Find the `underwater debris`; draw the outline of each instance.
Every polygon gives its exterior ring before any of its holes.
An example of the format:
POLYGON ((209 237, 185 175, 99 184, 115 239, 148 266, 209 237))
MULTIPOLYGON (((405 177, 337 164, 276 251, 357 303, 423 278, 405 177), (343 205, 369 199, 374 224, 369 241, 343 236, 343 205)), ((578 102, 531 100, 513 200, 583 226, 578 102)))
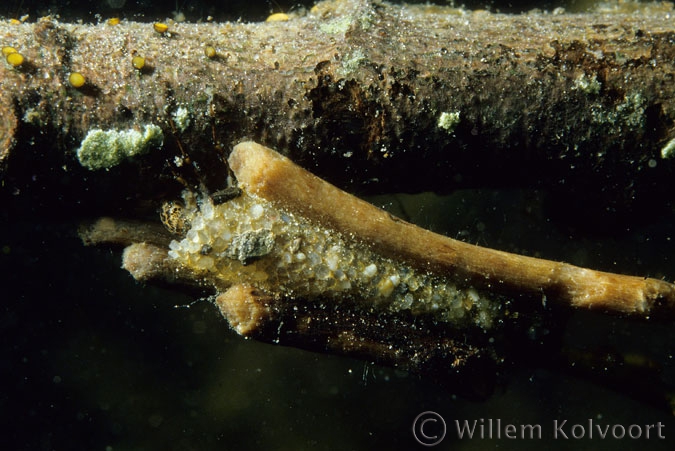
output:
MULTIPOLYGON (((271 230, 265 229, 258 229, 244 232, 233 237, 229 245, 221 255, 238 260, 245 265, 253 259, 265 256, 272 252, 274 245, 274 235, 271 230)), ((208 244, 204 244, 200 249, 200 253, 204 255, 208 254, 213 248, 208 244), (203 249, 209 249, 208 253, 203 249)))
POLYGON ((444 130, 450 134, 454 131, 455 127, 459 124, 460 120, 460 111, 454 111, 452 112, 442 112, 439 118, 438 123, 438 127, 444 130))
POLYGON ((212 299, 231 326, 239 334, 268 342, 342 354, 422 373, 442 372, 444 378, 469 365, 493 375, 492 365, 502 361, 493 348, 494 340, 504 339, 505 324, 515 324, 531 315, 542 315, 542 297, 575 307, 647 316, 663 312, 672 314, 675 303, 675 286, 659 280, 600 272, 563 263, 525 257, 463 243, 414 226, 344 192, 308 172, 272 150, 250 141, 236 145, 228 161, 240 187, 225 195, 183 191, 183 203, 169 202, 162 212, 162 221, 175 237, 169 243, 167 231, 156 232, 157 224, 132 224, 104 219, 80 232, 86 244, 110 242, 127 244, 122 265, 139 281, 158 280, 213 293, 212 299), (513 295, 525 294, 537 301, 524 308, 511 301, 513 295))
POLYGON ((241 189, 237 196, 214 201, 209 195, 184 191, 183 205, 169 202, 170 208, 163 210, 162 218, 171 233, 184 232, 164 250, 162 261, 147 261, 148 268, 139 268, 139 259, 135 259, 135 276, 142 274, 174 281, 177 274, 186 274, 187 282, 223 293, 238 284, 249 285, 276 299, 349 301, 381 312, 431 315, 435 320, 461 327, 490 328, 506 309, 513 294, 525 294, 537 299, 544 297, 573 307, 647 316, 658 311, 670 312, 675 306, 675 286, 665 281, 596 271, 558 262, 517 255, 473 245, 442 236, 403 221, 325 182, 274 151, 252 142, 244 142, 235 147, 228 161, 241 189))
POLYGON ((675 154, 675 138, 673 138, 665 144, 663 148, 661 150, 661 157, 664 159, 672 158, 675 154))
POLYGON ((274 151, 252 142, 243 142, 235 147, 228 161, 242 189, 252 195, 262 197, 284 211, 291 212, 347 236, 353 236, 384 256, 405 262, 415 268, 438 274, 451 275, 469 286, 489 288, 494 293, 528 293, 554 299, 578 308, 597 309, 629 314, 646 315, 654 309, 672 310, 675 306, 675 285, 656 279, 628 276, 586 269, 564 263, 517 255, 473 245, 430 232, 393 216, 333 186, 301 168, 274 151))
POLYGON ((346 298, 387 311, 407 310, 416 313, 433 313, 439 320, 451 322, 456 326, 473 323, 488 328, 504 304, 493 302, 490 296, 481 295, 473 288, 462 289, 449 279, 419 271, 406 263, 380 256, 363 243, 276 207, 272 203, 245 191, 240 196, 216 206, 209 196, 198 197, 189 192, 185 194, 185 209, 182 213, 191 226, 182 240, 171 241, 169 255, 176 266, 183 268, 222 292, 242 282, 278 298, 314 299, 323 298, 339 302, 346 298))
POLYGON ((163 133, 160 127, 153 124, 144 125, 142 132, 136 129, 120 130, 110 130, 92 129, 83 140, 80 147, 77 151, 77 156, 81 165, 91 170, 102 169, 107 169, 117 165, 126 159, 142 154, 153 148, 161 147, 163 140, 163 133))

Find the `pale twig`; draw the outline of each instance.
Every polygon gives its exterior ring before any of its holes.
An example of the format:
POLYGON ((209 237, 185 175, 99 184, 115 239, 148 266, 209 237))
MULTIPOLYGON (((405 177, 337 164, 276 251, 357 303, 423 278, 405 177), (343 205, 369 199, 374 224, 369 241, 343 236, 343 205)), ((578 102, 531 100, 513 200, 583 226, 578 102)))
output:
POLYGON ((450 275, 469 284, 500 292, 536 294, 580 308, 596 309, 647 316, 659 307, 671 310, 675 304, 675 285, 660 280, 596 271, 558 262, 517 255, 464 243, 426 230, 395 217, 339 189, 308 172, 277 152, 253 142, 243 142, 235 147, 229 159, 229 163, 242 189, 270 201, 279 208, 306 218, 369 245, 374 251, 394 259, 401 259, 416 267, 446 276, 450 275))

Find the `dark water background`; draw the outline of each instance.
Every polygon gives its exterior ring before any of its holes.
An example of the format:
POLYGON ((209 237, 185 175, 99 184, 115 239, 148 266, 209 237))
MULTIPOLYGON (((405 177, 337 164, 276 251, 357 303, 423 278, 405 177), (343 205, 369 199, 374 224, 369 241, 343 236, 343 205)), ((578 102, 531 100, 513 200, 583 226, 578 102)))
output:
MULTIPOLYGON (((138 284, 121 268, 119 250, 81 247, 72 218, 78 200, 59 198, 50 185, 25 167, 18 186, 4 186, 0 191, 0 406, 0 448, 35 450, 183 450, 418 449, 410 428, 415 417, 424 410, 439 412, 449 424, 448 437, 435 449, 574 450, 673 450, 675 425, 671 412, 584 378, 531 365, 508 367, 503 383, 487 401, 475 402, 456 396, 452 390, 406 374, 366 362, 259 343, 236 336, 210 303, 155 287, 138 284), (587 425, 589 418, 603 425, 664 424, 666 440, 588 440, 553 440, 554 420, 587 425), (543 440, 458 440, 454 431, 454 420, 481 420, 517 424, 541 424, 543 440)), ((419 224, 479 244, 528 253, 607 270, 675 279, 675 214, 670 213, 599 224, 583 229, 555 213, 576 208, 536 190, 464 190, 442 197, 431 194, 379 197, 371 200, 419 224)), ((654 383, 675 386, 673 356, 674 328, 667 323, 644 323, 577 312, 566 322, 565 342, 586 349, 639 355, 652 359, 661 369, 654 383)), ((0 15, 12 17, 30 13, 31 20, 52 10, 64 19, 118 16, 150 21, 170 16, 176 5, 129 1, 121 8, 113 8, 106 2, 50 3, 14 0, 0 4, 0 15)), ((291 9, 296 3, 186 1, 181 7, 190 21, 203 18, 261 20, 271 11, 291 9)), ((509 5, 486 5, 504 10, 558 5, 524 3, 509 5)), ((652 384, 647 378, 629 383, 652 384)), ((652 199, 656 203, 671 202, 667 199, 652 199)))

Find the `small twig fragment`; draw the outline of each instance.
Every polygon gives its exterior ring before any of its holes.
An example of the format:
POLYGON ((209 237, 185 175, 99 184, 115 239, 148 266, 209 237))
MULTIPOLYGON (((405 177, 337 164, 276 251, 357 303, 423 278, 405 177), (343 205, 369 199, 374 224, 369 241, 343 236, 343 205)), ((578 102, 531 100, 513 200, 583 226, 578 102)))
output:
POLYGON ((92 223, 81 225, 78 231, 80 237, 85 245, 95 245, 105 243, 127 246, 133 243, 138 243, 143 242, 152 244, 163 247, 167 247, 172 238, 165 228, 158 224, 136 221, 128 221, 115 219, 108 217, 102 217, 92 223))
POLYGON ((272 320, 273 316, 269 304, 271 297, 257 289, 247 284, 239 284, 231 287, 226 291, 218 296, 215 301, 222 315, 227 319, 230 324, 240 335, 247 336, 261 329, 263 324, 272 320))

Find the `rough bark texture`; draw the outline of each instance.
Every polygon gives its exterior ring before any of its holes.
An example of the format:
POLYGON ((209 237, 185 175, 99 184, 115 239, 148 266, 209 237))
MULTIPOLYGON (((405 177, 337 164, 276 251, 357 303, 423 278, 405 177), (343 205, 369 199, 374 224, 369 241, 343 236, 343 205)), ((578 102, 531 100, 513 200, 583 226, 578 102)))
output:
POLYGON ((30 143, 43 140, 59 150, 55 164, 69 163, 91 129, 113 130, 140 129, 154 123, 163 129, 165 154, 180 155, 179 146, 205 166, 218 160, 218 152, 248 137, 278 150, 340 186, 357 185, 359 191, 422 190, 446 191, 459 186, 540 183, 578 193, 633 200, 644 192, 663 192, 660 187, 672 171, 660 154, 675 137, 675 34, 670 17, 662 11, 637 15, 601 14, 568 15, 534 14, 511 16, 436 7, 402 7, 376 2, 346 0, 319 4, 306 16, 275 23, 173 24, 163 36, 150 24, 123 22, 117 26, 65 24, 50 20, 17 25, 4 22, 0 24, 3 45, 13 45, 27 60, 19 69, 6 64, 0 74, 0 158, 7 161, 11 147, 21 151, 30 143), (67 83, 70 71, 80 71, 88 81, 78 90, 67 83), (133 56, 145 56, 146 66, 139 71, 130 64, 133 56), (204 53, 205 46, 213 46, 218 54, 209 60, 204 53))

